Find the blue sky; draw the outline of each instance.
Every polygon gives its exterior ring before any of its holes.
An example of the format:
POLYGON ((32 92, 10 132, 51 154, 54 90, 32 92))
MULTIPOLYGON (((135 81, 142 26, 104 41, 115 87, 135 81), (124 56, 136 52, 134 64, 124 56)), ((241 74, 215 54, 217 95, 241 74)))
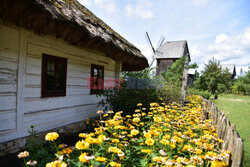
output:
POLYGON ((187 40, 188 42, 192 62, 197 62, 199 65, 201 70, 205 61, 206 62, 213 57, 220 60, 222 64, 235 64, 239 75, 240 68, 246 71, 250 65, 250 0, 80 0, 78 1, 84 5, 116 31, 140 49, 143 54, 148 58, 149 62, 151 62, 152 54, 151 50, 145 38, 145 32, 148 32, 155 48, 162 34, 165 38, 165 41, 187 40))

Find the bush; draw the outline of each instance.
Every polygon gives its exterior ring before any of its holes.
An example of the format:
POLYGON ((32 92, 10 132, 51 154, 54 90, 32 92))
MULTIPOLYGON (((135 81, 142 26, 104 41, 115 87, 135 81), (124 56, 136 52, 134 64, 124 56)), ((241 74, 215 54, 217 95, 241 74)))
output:
POLYGON ((116 112, 122 110, 126 114, 133 114, 133 113, 136 108, 136 104, 141 103, 143 103, 148 109, 150 102, 155 101, 160 101, 160 96, 156 93, 158 92, 156 88, 152 87, 151 88, 152 84, 160 84, 159 82, 159 78, 155 76, 152 69, 148 68, 142 71, 136 72, 126 72, 122 73, 122 77, 120 78, 124 81, 121 85, 122 89, 107 89, 105 90, 101 93, 96 96, 101 97, 105 97, 98 104, 98 106, 104 107, 106 111, 107 110, 111 109, 116 112), (136 81, 145 81, 142 85, 136 81), (148 85, 147 81, 151 80, 151 85, 148 85))
POLYGON ((176 102, 180 103, 181 99, 181 88, 180 86, 170 82, 165 82, 164 84, 164 80, 162 85, 163 85, 162 89, 157 90, 157 93, 159 97, 160 97, 163 102, 167 103, 176 102))
POLYGON ((195 95, 199 95, 203 97, 203 98, 210 99, 210 98, 212 95, 213 94, 207 91, 201 91, 197 89, 192 88, 188 88, 187 92, 189 95, 193 95, 191 94, 195 95))

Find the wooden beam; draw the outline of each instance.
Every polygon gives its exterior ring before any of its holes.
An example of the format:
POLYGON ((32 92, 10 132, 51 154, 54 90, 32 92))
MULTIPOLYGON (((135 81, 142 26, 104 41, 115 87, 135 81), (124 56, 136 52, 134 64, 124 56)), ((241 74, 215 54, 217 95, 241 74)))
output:
POLYGON ((18 70, 17 74, 18 78, 17 83, 17 106, 16 111, 17 117, 16 122, 17 120, 17 130, 19 130, 23 128, 24 124, 24 96, 25 78, 26 63, 27 45, 27 35, 26 30, 22 29, 20 31, 19 41, 19 45, 18 62, 18 70))
POLYGON ((183 79, 182 85, 181 100, 181 107, 184 107, 185 103, 186 95, 187 86, 188 76, 189 60, 189 56, 187 53, 184 66, 183 79))

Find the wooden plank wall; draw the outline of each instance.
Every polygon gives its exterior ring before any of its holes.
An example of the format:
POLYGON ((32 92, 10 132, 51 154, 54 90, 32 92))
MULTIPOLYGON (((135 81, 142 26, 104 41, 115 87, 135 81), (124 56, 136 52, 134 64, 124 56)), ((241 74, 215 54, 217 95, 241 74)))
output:
MULTIPOLYGON (((104 79, 118 77, 120 72, 121 66, 119 62, 116 62, 99 52, 91 50, 75 47, 68 44, 64 41, 51 36, 40 36, 28 31, 26 32, 27 44, 24 71, 25 71, 25 75, 22 104, 23 117, 20 117, 22 124, 22 128, 18 129, 15 134, 12 130, 10 133, 3 132, 0 138, 0 142, 6 141, 28 135, 27 131, 31 125, 34 125, 36 130, 43 131, 86 119, 91 114, 95 113, 97 109, 97 102, 100 100, 94 95, 90 95, 90 90, 86 88, 87 86, 87 82, 86 78, 90 76, 90 70, 91 64, 95 64, 104 66, 104 79), (43 53, 66 58, 68 59, 68 63, 66 96, 60 97, 41 98, 41 71, 42 55, 43 53)), ((0 131, 15 129, 17 120, 16 119, 16 90, 17 84, 16 80, 17 76, 18 61, 18 41, 20 30, 16 28, 8 27, 1 25, 0 33, 1 37, 0 48, 0 61, 1 65, 0 72, 0 131), (9 40, 2 41, 3 37, 9 40)))
POLYGON ((14 28, 11 29, 5 26, 0 26, 0 132, 8 131, 17 129, 16 128, 16 110, 17 76, 18 60, 19 38, 19 30, 14 28))

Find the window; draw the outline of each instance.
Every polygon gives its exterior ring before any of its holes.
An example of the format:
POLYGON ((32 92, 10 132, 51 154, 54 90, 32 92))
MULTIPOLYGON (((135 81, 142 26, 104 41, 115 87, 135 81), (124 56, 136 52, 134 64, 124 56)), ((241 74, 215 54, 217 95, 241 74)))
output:
POLYGON ((49 97, 66 96, 66 81, 67 63, 67 59, 65 58, 58 57, 45 54, 43 54, 42 59, 42 97, 49 97))
POLYGON ((99 65, 96 65, 92 64, 91 67, 91 85, 90 94, 97 94, 101 92, 103 88, 104 84, 104 67, 99 65))

